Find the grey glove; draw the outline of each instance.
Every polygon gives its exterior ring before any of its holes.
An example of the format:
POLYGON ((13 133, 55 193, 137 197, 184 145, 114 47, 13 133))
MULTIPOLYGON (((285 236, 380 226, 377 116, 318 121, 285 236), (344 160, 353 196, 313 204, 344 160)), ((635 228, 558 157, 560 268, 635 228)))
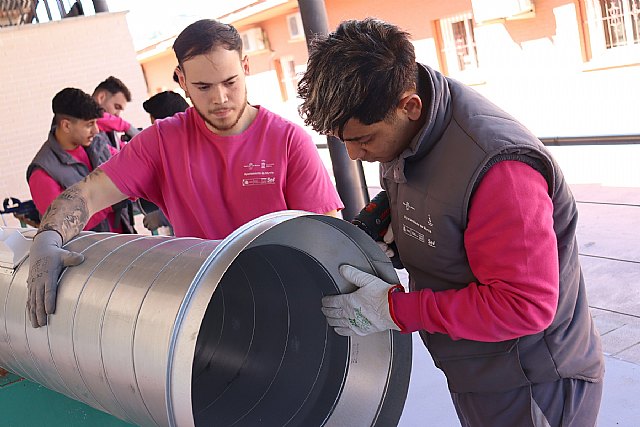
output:
POLYGON ((143 224, 148 230, 153 231, 160 227, 165 226, 171 226, 168 220, 160 209, 159 209, 146 214, 143 220, 143 224))
POLYGON ((35 237, 31 246, 29 260, 29 265, 27 310, 29 314, 32 326, 36 328, 47 324, 47 315, 55 313, 58 281, 61 272, 64 267, 80 265, 84 260, 84 256, 80 253, 68 251, 62 248, 62 237, 57 231, 47 230, 38 233, 35 237))
POLYGON ((348 281, 360 288, 350 294, 322 297, 322 312, 327 318, 328 324, 334 328, 337 334, 345 336, 359 335, 363 336, 373 333, 389 330, 400 330, 399 326, 393 320, 390 311, 389 303, 390 293, 398 290, 403 290, 402 285, 391 285, 377 277, 347 265, 342 265, 339 270, 341 275, 348 281))

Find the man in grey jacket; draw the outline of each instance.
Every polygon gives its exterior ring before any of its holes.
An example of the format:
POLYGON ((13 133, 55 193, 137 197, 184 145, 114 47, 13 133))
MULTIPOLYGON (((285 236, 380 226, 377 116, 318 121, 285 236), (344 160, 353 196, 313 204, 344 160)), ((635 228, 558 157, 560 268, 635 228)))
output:
POLYGON ((325 297, 321 305, 330 325, 341 335, 363 335, 393 329, 408 333, 418 330, 435 363, 444 373, 462 426, 594 426, 601 399, 604 365, 600 342, 588 309, 575 236, 578 209, 558 165, 539 140, 517 121, 471 89, 416 61, 409 35, 393 25, 374 19, 342 22, 334 33, 313 42, 306 72, 297 89, 303 102, 299 110, 306 123, 319 132, 341 138, 351 158, 380 163, 381 183, 390 201, 391 225, 385 240, 394 235, 401 262, 408 271, 410 292, 350 266, 341 266, 341 274, 359 289, 350 294, 325 297))

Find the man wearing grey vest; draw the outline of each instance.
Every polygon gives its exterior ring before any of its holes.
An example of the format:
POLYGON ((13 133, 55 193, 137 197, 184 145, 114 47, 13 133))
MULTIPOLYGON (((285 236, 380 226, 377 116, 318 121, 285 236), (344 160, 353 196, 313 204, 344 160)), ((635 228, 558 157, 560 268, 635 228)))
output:
POLYGON ((576 242, 577 207, 558 164, 538 139, 516 120, 471 89, 416 61, 410 35, 391 24, 373 19, 342 22, 334 33, 314 40, 304 76, 297 90, 303 102, 299 110, 306 123, 319 132, 341 138, 351 158, 380 163, 381 183, 390 202, 391 225, 384 239, 389 243, 393 235, 400 258, 409 275, 409 293, 399 285, 386 283, 372 274, 344 264, 340 273, 358 288, 354 293, 322 298, 322 310, 338 335, 364 335, 392 329, 410 333, 418 330, 437 367, 444 372, 461 426, 584 427, 596 425, 602 391, 604 365, 600 339, 590 316, 576 242))
MULTIPOLYGON (((51 102, 54 115, 54 122, 47 139, 37 153, 28 167, 26 175, 33 201, 42 217, 52 201, 67 188, 85 178, 93 169, 107 160, 118 151, 110 147, 106 139, 99 139, 95 137, 99 130, 96 123, 103 114, 103 110, 90 95, 77 88, 65 88, 56 94, 51 102)), ((123 229, 129 223, 116 216, 124 213, 116 207, 109 207, 97 213, 90 218, 84 230, 96 231, 131 232, 129 228, 123 229)))

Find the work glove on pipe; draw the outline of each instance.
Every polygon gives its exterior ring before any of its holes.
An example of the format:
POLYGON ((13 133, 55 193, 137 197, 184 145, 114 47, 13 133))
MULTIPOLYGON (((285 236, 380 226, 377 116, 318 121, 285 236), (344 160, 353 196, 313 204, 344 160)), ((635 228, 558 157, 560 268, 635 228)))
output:
POLYGON ((161 210, 158 209, 149 213, 145 215, 143 220, 143 224, 148 230, 153 231, 160 227, 165 226, 170 226, 170 223, 161 210))
POLYGON ((356 291, 346 294, 322 297, 322 312, 326 316, 328 324, 333 327, 337 335, 350 336, 356 335, 363 336, 388 330, 401 330, 393 319, 390 310, 390 294, 395 291, 404 291, 401 285, 391 285, 379 278, 348 265, 342 265, 339 269, 341 275, 348 281, 358 287, 356 291))
POLYGON ((29 261, 29 275, 27 280, 28 288, 27 310, 32 326, 36 328, 47 324, 47 315, 55 313, 56 305, 56 297, 59 277, 63 268, 78 265, 84 261, 84 256, 80 253, 68 251, 62 248, 62 237, 58 232, 51 230, 40 231, 35 237, 30 250, 29 261))

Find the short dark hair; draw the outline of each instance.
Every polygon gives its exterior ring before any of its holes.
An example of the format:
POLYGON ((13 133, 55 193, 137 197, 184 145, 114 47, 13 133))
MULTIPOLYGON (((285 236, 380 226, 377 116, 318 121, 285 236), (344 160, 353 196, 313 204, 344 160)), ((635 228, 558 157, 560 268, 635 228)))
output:
POLYGON ((52 100, 52 110, 55 115, 54 120, 57 125, 63 117, 67 117, 84 120, 91 120, 103 117, 103 110, 98 104, 90 95, 79 89, 70 87, 62 90, 56 94, 52 100))
POLYGON ((242 54, 242 40, 238 32, 233 26, 210 19, 202 19, 191 24, 184 29, 177 37, 173 45, 173 49, 180 66, 187 60, 199 55, 205 54, 220 46, 227 50, 233 51, 237 51, 240 57, 242 54))
POLYGON ((410 40, 410 35, 396 26, 377 19, 368 18, 364 20, 351 20, 342 22, 335 31, 328 35, 318 37, 312 41, 306 72, 298 84, 298 95, 303 101, 299 108, 299 112, 305 123, 322 134, 335 134, 341 138, 346 123, 351 119, 356 119, 367 126, 383 120, 390 116, 405 91, 415 89, 417 80, 417 67, 414 47, 410 40))
POLYGON ((143 103, 144 110, 156 119, 161 119, 172 116, 179 112, 185 111, 189 106, 186 100, 178 93, 171 91, 166 91, 155 94, 143 103))
POLYGON ((108 91, 112 96, 120 92, 124 95, 127 102, 131 102, 132 97, 130 92, 126 85, 119 79, 113 76, 109 76, 109 77, 100 83, 94 90, 93 95, 95 95, 101 91, 108 91))

